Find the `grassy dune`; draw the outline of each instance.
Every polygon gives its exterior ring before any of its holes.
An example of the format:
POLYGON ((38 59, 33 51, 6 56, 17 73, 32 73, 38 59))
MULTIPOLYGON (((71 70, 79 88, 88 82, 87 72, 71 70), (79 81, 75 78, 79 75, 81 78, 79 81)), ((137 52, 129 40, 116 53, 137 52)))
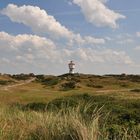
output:
POLYGON ((19 108, 3 107, 0 110, 0 138, 4 140, 106 140, 110 139, 125 140, 138 140, 138 128, 134 128, 132 129, 123 127, 119 127, 116 129, 118 130, 113 132, 113 129, 109 129, 106 124, 105 120, 105 116, 102 116, 102 109, 100 108, 101 109, 94 108, 90 117, 88 115, 88 121, 86 117, 89 109, 92 105, 87 103, 83 105, 81 104, 76 107, 68 107, 64 106, 58 111, 55 110, 37 111, 30 110, 26 111, 20 110, 19 108))
POLYGON ((114 75, 102 76, 77 74, 75 75, 69 75, 65 75, 57 76, 47 76, 41 75, 35 76, 35 80, 29 83, 11 87, 9 85, 12 85, 24 82, 24 81, 33 78, 27 75, 20 77, 20 75, 16 76, 0 76, 1 83, 0 88, 0 139, 5 140, 139 140, 140 138, 140 76, 135 76, 131 75, 127 76, 123 75, 114 75), (2 84, 4 80, 6 84, 2 84), (13 81, 15 82, 9 82, 9 80, 13 81), (6 86, 9 86, 7 89, 6 86))

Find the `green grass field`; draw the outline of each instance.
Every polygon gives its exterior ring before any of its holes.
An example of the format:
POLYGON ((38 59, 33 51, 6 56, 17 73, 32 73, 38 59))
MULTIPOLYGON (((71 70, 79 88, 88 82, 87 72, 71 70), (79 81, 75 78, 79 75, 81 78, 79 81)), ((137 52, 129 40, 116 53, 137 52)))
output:
POLYGON ((38 75, 33 77, 25 75, 20 76, 13 76, 5 75, 0 76, 0 139, 5 140, 53 140, 123 140, 140 140, 140 76, 136 75, 109 75, 101 76, 93 75, 75 74, 73 75, 65 74, 60 76, 50 76, 38 75))

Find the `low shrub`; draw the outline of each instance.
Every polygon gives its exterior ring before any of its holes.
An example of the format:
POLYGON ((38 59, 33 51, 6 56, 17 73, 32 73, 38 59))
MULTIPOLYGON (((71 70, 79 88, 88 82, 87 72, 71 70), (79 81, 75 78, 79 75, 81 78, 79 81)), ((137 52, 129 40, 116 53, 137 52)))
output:
POLYGON ((69 90, 77 88, 76 87, 76 82, 75 81, 71 81, 66 83, 65 83, 61 85, 63 90, 69 90))
POLYGON ((28 80, 31 76, 28 74, 18 74, 16 75, 11 75, 10 77, 16 80, 28 80))
POLYGON ((0 85, 7 85, 14 82, 15 81, 7 80, 0 80, 0 85))
POLYGON ((128 88, 130 86, 126 84, 122 84, 119 86, 126 88, 128 88))
POLYGON ((80 78, 77 78, 73 77, 72 76, 71 81, 73 81, 77 83, 81 82, 80 78))
POLYGON ((132 92, 140 92, 140 89, 134 89, 132 90, 130 91, 132 92))
POLYGON ((36 75, 36 80, 41 82, 41 81, 45 79, 44 75, 36 75))
POLYGON ((86 85, 89 87, 96 88, 103 88, 103 86, 101 85, 97 85, 90 83, 86 85))
POLYGON ((59 82, 59 78, 55 77, 50 77, 42 80, 43 85, 52 86, 57 85, 59 82))

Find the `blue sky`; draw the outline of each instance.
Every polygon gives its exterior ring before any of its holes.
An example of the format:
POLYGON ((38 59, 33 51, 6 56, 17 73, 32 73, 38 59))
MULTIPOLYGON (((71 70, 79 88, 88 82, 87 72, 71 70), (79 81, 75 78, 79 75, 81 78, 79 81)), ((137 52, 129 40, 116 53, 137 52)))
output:
POLYGON ((127 73, 140 74, 140 22, 139 18, 140 12, 140 0, 135 0, 131 1, 125 0, 61 0, 58 1, 54 0, 26 0, 22 1, 16 0, 0 0, 0 72, 5 73, 30 73, 28 72, 51 74, 60 74, 68 72, 67 64, 70 60, 74 60, 76 64, 75 72, 100 74, 115 73, 127 73))

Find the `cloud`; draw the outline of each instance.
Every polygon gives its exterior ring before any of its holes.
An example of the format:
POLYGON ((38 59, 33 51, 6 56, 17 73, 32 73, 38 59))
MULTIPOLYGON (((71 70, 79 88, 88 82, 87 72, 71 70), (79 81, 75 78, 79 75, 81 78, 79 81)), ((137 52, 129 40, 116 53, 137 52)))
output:
POLYGON ((84 36, 83 38, 80 34, 76 34, 74 35, 75 37, 68 42, 69 47, 70 46, 74 46, 75 45, 81 47, 79 46, 84 46, 85 44, 85 46, 89 45, 92 46, 105 44, 105 40, 101 38, 97 38, 89 36, 84 36))
POLYGON ((39 49, 43 47, 44 48, 49 46, 51 48, 55 48, 55 44, 49 39, 47 39, 44 37, 40 37, 36 35, 30 35, 24 34, 20 35, 20 34, 16 36, 11 35, 5 32, 0 32, 0 49, 10 50, 14 50, 23 49, 23 48, 28 46, 28 51, 32 51, 32 46, 35 49, 39 49))
POLYGON ((140 46, 138 46, 134 48, 134 50, 139 51, 140 51, 140 46))
POLYGON ((139 37, 140 37, 140 32, 136 32, 136 36, 139 37))
POLYGON ((3 57, 7 56, 8 57, 5 59, 9 59, 11 61, 20 61, 28 63, 35 62, 35 59, 48 58, 53 60, 53 58, 50 53, 53 52, 51 51, 56 49, 56 48, 55 44, 49 39, 43 38, 45 37, 41 37, 34 35, 28 35, 26 34, 14 36, 9 34, 5 32, 0 32, 0 48, 1 56, 3 57))
POLYGON ((46 11, 45 10, 41 10, 40 8, 36 6, 37 7, 31 6, 26 6, 26 5, 19 7, 18 6, 13 4, 9 4, 6 8, 2 10, 2 14, 7 15, 13 22, 22 23, 32 28, 33 31, 38 32, 42 32, 51 34, 53 36, 57 37, 57 36, 70 38, 73 33, 66 28, 66 27, 61 25, 53 16, 48 15, 46 11))
POLYGON ((121 40, 117 41, 117 43, 123 45, 131 44, 135 41, 133 39, 129 38, 124 38, 126 39, 122 38, 121 40))
POLYGON ((66 2, 69 3, 67 4, 71 6, 73 3, 70 1, 66 2))
POLYGON ((94 63, 103 64, 107 63, 107 65, 110 64, 127 64, 125 65, 131 64, 133 63, 131 59, 125 52, 121 51, 116 51, 109 49, 96 50, 91 48, 78 48, 77 50, 73 52, 74 54, 74 55, 78 56, 79 59, 83 61, 90 62, 94 63))
POLYGON ((103 3, 106 3, 110 0, 98 0, 103 3))
POLYGON ((117 20, 122 19, 126 18, 125 17, 125 16, 115 12, 107 7, 104 3, 108 1, 105 0, 73 0, 73 3, 77 5, 81 8, 81 10, 85 17, 88 22, 99 27, 104 27, 108 26, 106 27, 116 28, 118 27, 117 20))
POLYGON ((4 57, 0 59, 2 60, 0 62, 3 63, 9 64, 10 62, 10 60, 4 57))
POLYGON ((70 30, 68 29, 64 26, 59 23, 53 16, 49 15, 48 14, 45 10, 41 10, 39 7, 31 6, 26 6, 26 5, 19 7, 18 6, 13 4, 9 4, 8 6, 1 11, 2 14, 8 16, 13 22, 22 23, 27 26, 31 28, 33 31, 34 32, 38 34, 43 33, 49 35, 50 38, 55 39, 62 39, 64 38, 71 42, 77 43, 77 44, 81 45, 85 45, 104 44, 105 42, 105 40, 101 38, 97 38, 90 36, 85 36, 83 37, 79 34, 74 33, 70 30))
POLYGON ((16 67, 18 68, 13 71, 17 71, 20 67, 20 71, 24 70, 27 71, 33 70, 35 73, 39 68, 40 70, 39 71, 54 73, 58 73, 58 70, 62 70, 64 73, 65 66, 64 68, 64 64, 70 60, 74 60, 78 62, 80 64, 88 64, 87 69, 92 69, 90 64, 96 64, 100 65, 105 64, 106 66, 114 64, 119 65, 130 65, 134 62, 131 59, 125 52, 121 51, 115 51, 111 49, 100 49, 88 47, 89 48, 81 48, 77 47, 77 48, 66 47, 64 48, 53 42, 52 40, 34 35, 28 35, 26 34, 13 36, 5 32, 0 32, 0 59, 1 67, 2 69, 3 65, 9 65, 5 67, 16 67))
POLYGON ((122 34, 121 34, 110 36, 105 37, 106 41, 107 42, 113 45, 114 47, 114 45, 118 47, 116 48, 120 48, 121 46, 121 48, 125 46, 129 47, 127 46, 131 47, 130 46, 132 47, 135 43, 136 40, 135 39, 133 34, 124 33, 122 34))

